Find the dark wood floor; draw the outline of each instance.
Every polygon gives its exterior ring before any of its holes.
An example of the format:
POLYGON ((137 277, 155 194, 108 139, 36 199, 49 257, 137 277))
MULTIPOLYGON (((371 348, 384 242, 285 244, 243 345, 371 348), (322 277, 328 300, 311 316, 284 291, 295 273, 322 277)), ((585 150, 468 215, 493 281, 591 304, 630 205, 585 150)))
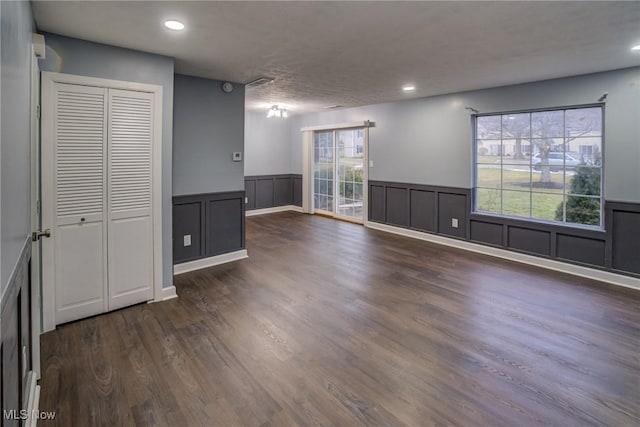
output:
POLYGON ((175 277, 179 300, 140 305, 63 326, 42 337, 43 367, 40 409, 57 411, 56 425, 276 426, 297 425, 376 426, 417 425, 506 426, 636 426, 640 425, 640 292, 625 289, 371 230, 352 224, 292 212, 247 218, 247 243, 250 259, 175 277))

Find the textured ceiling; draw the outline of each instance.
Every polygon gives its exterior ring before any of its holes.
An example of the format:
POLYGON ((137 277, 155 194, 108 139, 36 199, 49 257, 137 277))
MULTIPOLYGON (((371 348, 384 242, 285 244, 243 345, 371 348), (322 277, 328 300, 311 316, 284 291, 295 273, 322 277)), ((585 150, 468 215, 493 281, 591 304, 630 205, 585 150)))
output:
POLYGON ((45 1, 32 3, 39 30, 175 57, 177 73, 245 83, 263 75, 276 78, 274 82, 262 87, 247 89, 247 108, 265 108, 273 104, 286 105, 292 113, 318 111, 329 105, 355 106, 519 83, 640 65, 640 53, 632 53, 629 46, 640 41, 640 2, 184 2, 113 2, 90 1, 72 2, 45 1), (186 24, 186 31, 174 32, 164 29, 162 23, 167 18, 179 19, 186 24), (415 83, 417 90, 406 95, 400 89, 404 83, 415 83))

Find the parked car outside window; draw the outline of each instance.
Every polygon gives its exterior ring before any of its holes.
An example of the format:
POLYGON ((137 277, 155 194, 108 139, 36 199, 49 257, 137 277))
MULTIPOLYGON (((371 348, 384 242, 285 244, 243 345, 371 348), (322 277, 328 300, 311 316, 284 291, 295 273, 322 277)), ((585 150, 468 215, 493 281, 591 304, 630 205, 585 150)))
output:
MULTIPOLYGON (((548 155, 547 163, 552 171, 557 171, 562 170, 563 166, 567 169, 572 169, 581 164, 581 160, 577 158, 570 153, 556 152, 549 152, 548 155)), ((542 169, 543 164, 543 160, 540 153, 536 153, 532 158, 532 163, 534 170, 538 171, 542 169)))

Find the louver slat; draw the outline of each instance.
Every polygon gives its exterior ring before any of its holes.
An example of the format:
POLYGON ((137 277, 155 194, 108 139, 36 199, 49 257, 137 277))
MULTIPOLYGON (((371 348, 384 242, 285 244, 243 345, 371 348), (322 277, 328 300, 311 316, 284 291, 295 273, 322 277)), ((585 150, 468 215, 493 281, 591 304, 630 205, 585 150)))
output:
POLYGON ((68 87, 57 92, 56 107, 55 143, 56 189, 56 213, 58 217, 79 215, 102 214, 104 201, 104 182, 105 128, 105 90, 93 90, 80 86, 76 90, 68 87))
POLYGON ((134 93, 126 94, 120 93, 111 95, 110 102, 110 177, 110 211, 116 213, 146 209, 151 209, 152 179, 151 170, 152 148, 152 102, 148 94, 138 94, 134 93))

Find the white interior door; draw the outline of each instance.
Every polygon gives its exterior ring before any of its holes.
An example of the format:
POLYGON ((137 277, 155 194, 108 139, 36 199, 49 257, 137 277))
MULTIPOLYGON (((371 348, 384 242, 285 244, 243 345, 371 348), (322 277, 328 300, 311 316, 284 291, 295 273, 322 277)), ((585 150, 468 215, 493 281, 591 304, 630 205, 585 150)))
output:
POLYGON ((140 92, 109 89, 109 113, 108 208, 108 256, 109 286, 109 310, 153 299, 153 237, 152 204, 153 94, 140 92))
POLYGON ((107 311, 106 186, 107 90, 103 88, 55 83, 53 90, 53 109, 51 117, 47 116, 47 131, 52 132, 54 137, 43 140, 42 151, 43 190, 42 195, 42 213, 43 227, 51 229, 51 239, 43 239, 43 286, 53 279, 55 302, 55 323, 58 324, 107 311))

